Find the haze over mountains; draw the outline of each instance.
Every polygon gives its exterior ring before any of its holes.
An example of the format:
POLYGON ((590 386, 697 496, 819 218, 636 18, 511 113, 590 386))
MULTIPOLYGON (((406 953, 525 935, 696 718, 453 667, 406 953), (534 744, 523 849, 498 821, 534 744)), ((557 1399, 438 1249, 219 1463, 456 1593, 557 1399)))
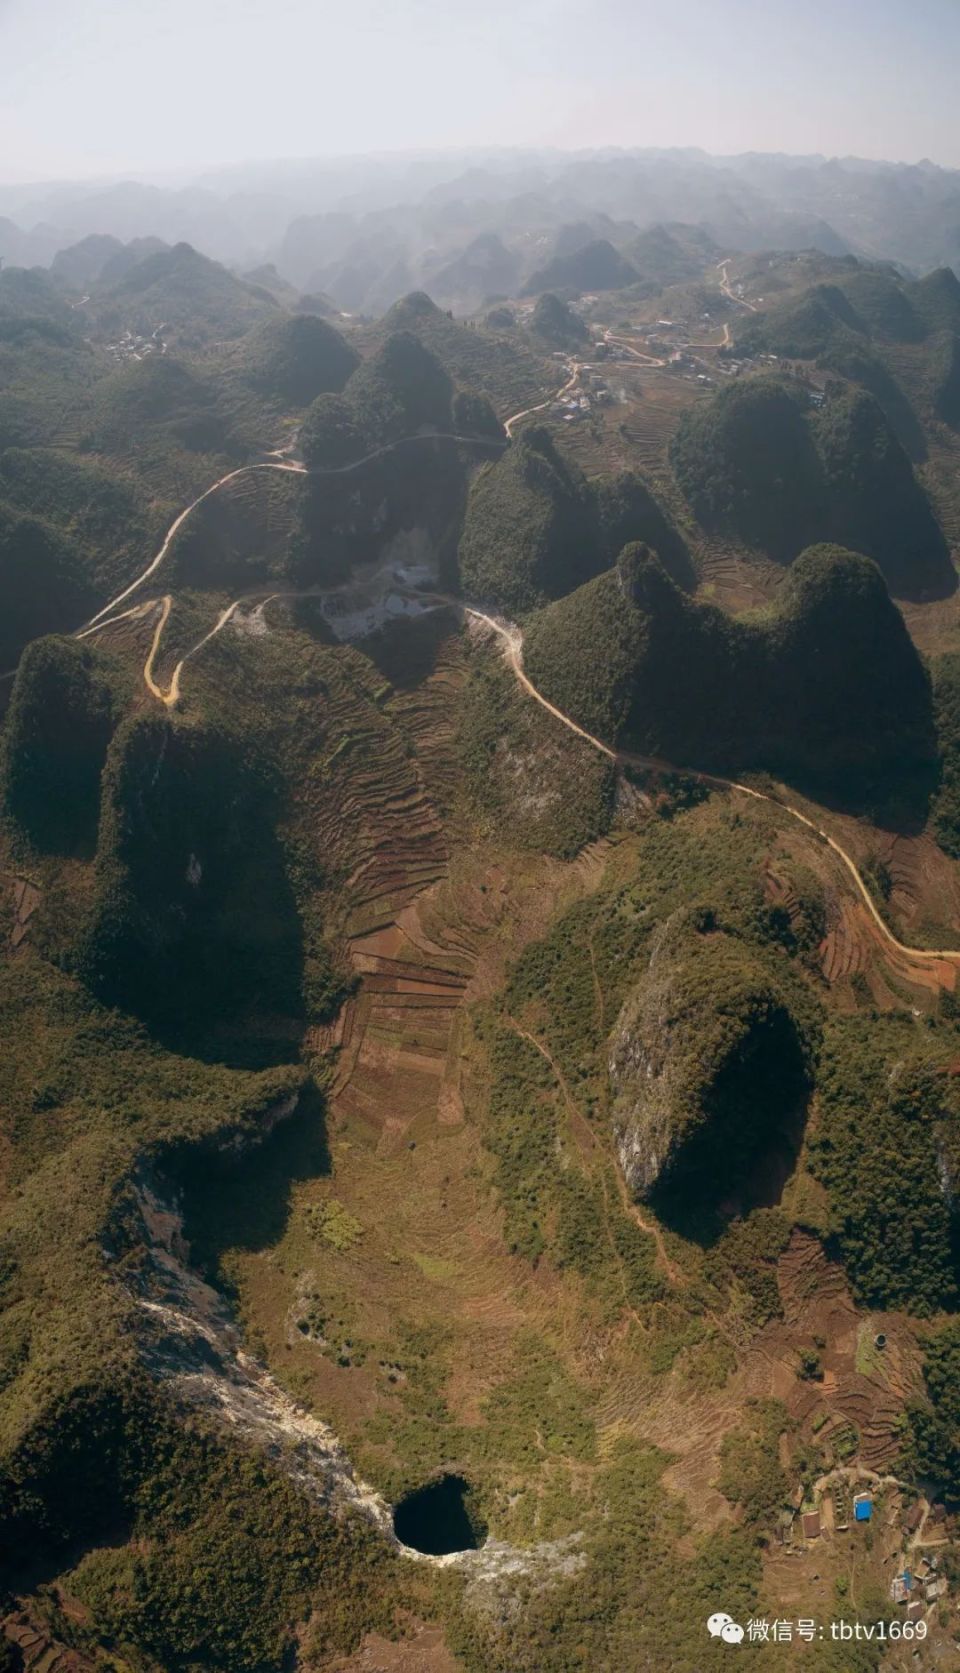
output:
POLYGON ((324 291, 346 311, 380 312, 413 288, 426 288, 439 304, 470 310, 495 295, 514 294, 537 274, 595 241, 611 247, 605 258, 623 284, 632 273, 664 282, 684 276, 666 271, 642 241, 646 230, 662 222, 695 225, 723 250, 811 249, 895 262, 918 274, 960 261, 960 173, 925 161, 917 165, 748 153, 737 157, 712 157, 699 150, 596 152, 502 151, 353 158, 240 166, 169 186, 127 180, 0 187, 0 256, 9 266, 55 265, 64 276, 83 280, 84 264, 60 253, 95 236, 94 270, 132 240, 188 241, 203 253, 244 271, 273 263, 280 278, 304 292, 324 291))
POLYGON ((755 1673, 944 1673, 960 1640, 960 258, 960 172, 822 159, 612 151, 377 158, 238 169, 186 183, 7 189, 0 315, 0 1673, 720 1673, 728 1654, 706 1625, 719 1602, 743 1622, 831 1612, 903 1628, 901 1642, 753 1644, 755 1673), (853 1519, 854 1495, 877 1506, 873 1528, 853 1519))

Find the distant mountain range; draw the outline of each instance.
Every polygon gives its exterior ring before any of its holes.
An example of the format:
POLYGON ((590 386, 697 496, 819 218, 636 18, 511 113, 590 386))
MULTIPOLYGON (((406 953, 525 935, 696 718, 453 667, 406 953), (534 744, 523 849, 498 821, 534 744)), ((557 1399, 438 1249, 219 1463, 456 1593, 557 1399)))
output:
POLYGON ((280 278, 300 290, 323 293, 348 312, 380 313, 413 288, 424 288, 443 306, 471 313, 492 298, 540 288, 540 279, 565 289, 565 262, 588 274, 663 284, 683 277, 673 253, 651 245, 650 229, 683 222, 721 250, 808 249, 893 261, 916 275, 960 262, 960 172, 925 162, 915 165, 757 154, 717 159, 697 150, 584 153, 499 152, 250 165, 172 187, 126 181, 0 187, 0 257, 9 266, 55 265, 67 281, 83 285, 85 270, 132 240, 187 241, 204 254, 243 270, 273 263, 280 278))

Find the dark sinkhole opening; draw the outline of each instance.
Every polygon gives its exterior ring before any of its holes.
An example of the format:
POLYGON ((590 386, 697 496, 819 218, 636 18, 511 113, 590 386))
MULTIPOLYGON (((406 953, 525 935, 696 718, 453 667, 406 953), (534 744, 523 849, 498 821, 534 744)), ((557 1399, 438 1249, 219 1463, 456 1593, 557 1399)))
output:
POLYGON ((393 1520, 396 1536, 404 1544, 422 1553, 437 1556, 477 1549, 486 1537, 487 1527, 480 1511, 475 1493, 468 1481, 456 1474, 446 1474, 403 1496, 395 1507, 393 1520))

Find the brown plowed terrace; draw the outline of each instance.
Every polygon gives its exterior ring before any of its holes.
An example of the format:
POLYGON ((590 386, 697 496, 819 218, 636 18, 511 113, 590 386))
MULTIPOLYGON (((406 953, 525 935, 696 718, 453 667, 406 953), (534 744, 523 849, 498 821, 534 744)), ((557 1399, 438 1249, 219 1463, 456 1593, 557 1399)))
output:
MULTIPOLYGON (((521 632, 518 627, 445 595, 431 595, 437 603, 453 607, 486 626, 502 640, 505 657, 523 690, 564 726, 620 766, 685 776, 706 785, 745 796, 779 807, 828 847, 845 869, 866 912, 871 935, 893 961, 920 966, 927 975, 943 973, 944 985, 952 986, 954 973, 960 964, 960 950, 912 948, 901 942, 885 922, 854 859, 838 840, 795 805, 777 796, 728 778, 690 767, 613 748, 586 730, 540 692, 523 669, 521 632)), ((93 617, 79 637, 106 627, 134 612, 113 616, 112 612, 160 568, 176 535, 191 512, 230 481, 247 472, 276 470, 303 473, 307 467, 295 462, 263 462, 226 473, 178 515, 153 559, 141 574, 93 617)), ((163 630, 171 610, 170 595, 165 596, 143 674, 150 693, 170 707, 178 701, 183 663, 219 632, 231 618, 240 600, 235 601, 222 612, 213 629, 178 663, 166 692, 155 682, 154 667, 163 630)), ((478 439, 451 435, 402 438, 402 442, 390 443, 359 460, 322 474, 340 475, 357 470, 376 457, 418 440, 468 442, 478 439)), ((505 420, 504 427, 508 438, 519 420, 541 407, 531 407, 505 420)), ((559 395, 575 381, 580 367, 574 363, 559 395)))

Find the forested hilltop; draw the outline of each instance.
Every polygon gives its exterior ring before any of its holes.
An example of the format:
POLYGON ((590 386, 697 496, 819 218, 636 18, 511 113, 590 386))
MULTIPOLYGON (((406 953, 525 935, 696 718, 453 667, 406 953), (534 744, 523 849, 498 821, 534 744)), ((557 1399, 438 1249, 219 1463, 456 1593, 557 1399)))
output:
POLYGON ((711 1673, 730 1652, 707 1618, 925 1622, 920 1640, 748 1642, 756 1666, 857 1673, 948 1666, 958 1629, 960 1477, 955 1380, 960 1293, 954 1176, 960 1163, 960 675, 952 476, 954 286, 823 249, 728 252, 722 229, 677 221, 640 228, 597 212, 541 237, 535 264, 498 233, 445 252, 440 288, 388 295, 373 249, 319 263, 302 227, 290 263, 230 269, 176 238, 87 236, 44 267, 0 270, 0 1075, 0 1666, 92 1673, 575 1673, 711 1673))

